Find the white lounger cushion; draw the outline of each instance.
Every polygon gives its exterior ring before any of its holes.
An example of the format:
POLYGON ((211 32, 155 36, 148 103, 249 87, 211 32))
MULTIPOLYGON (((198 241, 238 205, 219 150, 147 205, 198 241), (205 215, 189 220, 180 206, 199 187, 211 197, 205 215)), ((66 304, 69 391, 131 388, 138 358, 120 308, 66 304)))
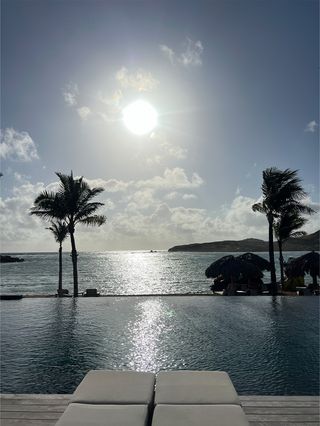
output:
POLYGON ((129 371, 91 370, 84 378, 77 388, 72 397, 71 402, 94 404, 148 404, 153 403, 154 391, 155 375, 152 373, 129 371))
POLYGON ((155 404, 233 404, 240 405, 240 401, 236 391, 227 373, 219 371, 183 371, 170 371, 160 372, 157 376, 155 398, 155 404))
POLYGON ((56 425, 57 426, 146 426, 148 421, 148 407, 145 405, 104 405, 82 404, 79 403, 75 404, 70 404, 56 425))
POLYGON ((224 404, 222 405, 157 405, 154 412, 152 426, 250 426, 241 407, 237 405, 228 405, 224 404))

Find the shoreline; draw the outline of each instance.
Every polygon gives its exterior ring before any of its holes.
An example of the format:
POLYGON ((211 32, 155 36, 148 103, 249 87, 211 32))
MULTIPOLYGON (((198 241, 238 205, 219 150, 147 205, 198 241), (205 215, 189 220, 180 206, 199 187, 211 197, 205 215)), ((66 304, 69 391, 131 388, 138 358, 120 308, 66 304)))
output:
MULTIPOLYGON (((221 292, 216 292, 214 293, 164 293, 142 294, 100 294, 99 296, 89 297, 80 295, 77 299, 82 298, 88 299, 105 298, 122 298, 126 297, 130 298, 135 297, 189 297, 193 296, 200 297, 218 297, 222 296, 221 292)), ((52 298, 56 299, 73 298, 73 295, 66 295, 62 297, 58 297, 54 294, 4 294, 0 296, 0 301, 1 300, 7 300, 1 297, 2 296, 21 296, 20 300, 24 298, 52 298)), ((284 292, 272 297, 285 296, 296 297, 298 296, 296 292, 284 292)), ((269 294, 261 294, 263 295, 249 296, 242 295, 230 296, 223 296, 226 297, 259 297, 272 296, 269 294)))

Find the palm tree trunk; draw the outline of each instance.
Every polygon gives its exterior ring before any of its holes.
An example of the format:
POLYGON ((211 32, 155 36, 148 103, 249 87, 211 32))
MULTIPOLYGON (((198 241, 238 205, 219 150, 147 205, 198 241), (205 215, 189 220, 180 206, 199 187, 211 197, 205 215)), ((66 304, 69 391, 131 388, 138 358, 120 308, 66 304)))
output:
POLYGON ((271 286, 270 290, 272 295, 277 295, 277 286, 275 268, 274 252, 273 239, 273 216, 269 215, 271 216, 268 216, 269 228, 269 255, 271 278, 271 286))
POLYGON ((73 277, 74 293, 74 297, 78 297, 78 280, 77 261, 77 253, 76 248, 74 235, 74 231, 72 232, 70 232, 70 237, 72 250, 71 257, 72 255, 73 273, 73 277))
POLYGON ((62 296, 62 245, 60 242, 59 253, 59 276, 58 291, 58 295, 61 296, 62 296))
POLYGON ((284 262, 282 248, 282 240, 280 239, 278 240, 279 252, 279 261, 280 265, 281 281, 281 287, 283 287, 284 283, 284 262))
POLYGON ((312 275, 313 285, 314 290, 317 290, 318 288, 317 278, 317 274, 316 273, 312 275))

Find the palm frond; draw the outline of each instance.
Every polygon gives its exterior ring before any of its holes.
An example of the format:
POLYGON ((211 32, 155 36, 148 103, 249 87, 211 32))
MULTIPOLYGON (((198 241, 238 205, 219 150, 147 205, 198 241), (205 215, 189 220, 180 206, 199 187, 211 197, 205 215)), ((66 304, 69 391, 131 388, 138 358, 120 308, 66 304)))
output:
POLYGON ((74 217, 75 221, 79 221, 87 216, 89 216, 96 212, 99 208, 103 206, 105 204, 98 202, 92 202, 79 208, 77 212, 74 217))
POLYGON ((46 229, 50 230, 54 236, 56 242, 57 242, 61 244, 67 238, 68 234, 68 227, 66 223, 66 222, 61 221, 57 220, 59 221, 51 221, 50 224, 51 226, 47 228, 46 229))
POLYGON ((285 242, 288 238, 298 236, 305 235, 305 232, 301 231, 297 231, 303 226, 304 226, 308 219, 302 217, 299 212, 292 209, 286 209, 281 212, 274 225, 274 232, 276 237, 278 241, 285 242))
POLYGON ((57 194, 50 192, 44 191, 36 198, 34 202, 34 206, 30 210, 30 215, 36 215, 45 219, 50 218, 63 219, 66 215, 66 211, 63 198, 57 194))
POLYGON ((89 216, 79 220, 79 222, 88 226, 100 226, 104 224, 105 223, 107 219, 105 216, 101 215, 92 215, 94 216, 89 216))
POLYGON ((254 212, 265 213, 266 213, 265 209, 262 203, 256 203, 252 205, 252 209, 254 212))

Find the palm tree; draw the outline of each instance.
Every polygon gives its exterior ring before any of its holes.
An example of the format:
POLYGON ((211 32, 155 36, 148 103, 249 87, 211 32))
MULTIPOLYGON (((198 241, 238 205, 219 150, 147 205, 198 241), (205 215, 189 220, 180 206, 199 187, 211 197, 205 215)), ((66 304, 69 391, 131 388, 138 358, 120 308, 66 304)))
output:
POLYGON ((287 239, 300 237, 307 234, 303 231, 298 231, 307 221, 307 219, 300 216, 294 209, 290 210, 286 209, 287 210, 282 211, 274 224, 274 233, 276 238, 278 242, 279 252, 279 258, 281 278, 281 284, 283 287, 284 279, 284 271, 283 248, 283 244, 287 239))
POLYGON ((58 296, 62 296, 62 245, 63 241, 67 238, 68 234, 68 228, 65 222, 63 222, 59 220, 55 221, 51 221, 50 226, 51 227, 45 228, 51 231, 54 237, 56 242, 59 243, 59 273, 58 292, 58 296))
POLYGON ((259 212, 265 214, 267 218, 269 227, 269 258, 271 266, 271 295, 277 295, 277 287, 274 256, 273 235, 273 231, 275 219, 279 217, 280 213, 287 208, 293 209, 297 212, 303 213, 314 212, 310 208, 302 204, 301 201, 306 195, 306 194, 301 185, 301 179, 298 178, 297 174, 297 170, 286 169, 283 171, 275 167, 271 167, 263 171, 263 180, 262 187, 263 198, 262 202, 254 204, 252 207, 253 211, 259 212))
POLYGON ((75 179, 72 172, 69 176, 61 173, 56 173, 60 180, 58 190, 56 193, 44 191, 35 199, 33 208, 31 208, 31 214, 39 216, 45 219, 58 219, 66 221, 70 238, 72 251, 71 252, 73 271, 74 297, 78 297, 78 286, 77 253, 75 241, 75 228, 78 223, 94 226, 100 226, 105 223, 106 217, 102 215, 96 215, 95 212, 105 204, 98 202, 91 202, 92 199, 103 191, 103 188, 90 188, 88 184, 84 181, 82 177, 75 179))

